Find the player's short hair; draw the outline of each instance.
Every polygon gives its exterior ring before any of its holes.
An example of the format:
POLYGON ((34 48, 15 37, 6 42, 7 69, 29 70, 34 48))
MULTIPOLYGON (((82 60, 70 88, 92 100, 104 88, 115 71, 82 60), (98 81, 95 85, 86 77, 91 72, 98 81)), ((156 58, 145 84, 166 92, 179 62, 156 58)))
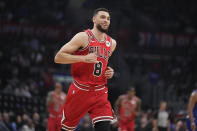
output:
POLYGON ((130 86, 128 89, 128 91, 134 91, 135 92, 136 91, 134 86, 130 86))
POLYGON ((164 103, 167 104, 167 101, 163 100, 161 102, 160 100, 160 105, 164 103))
POLYGON ((60 82, 56 82, 55 84, 55 88, 57 88, 61 87, 62 89, 62 84, 60 82))
POLYGON ((99 10, 100 11, 108 12, 110 15, 110 11, 108 9, 104 8, 98 8, 94 10, 93 15, 94 17, 97 13, 98 15, 99 10))

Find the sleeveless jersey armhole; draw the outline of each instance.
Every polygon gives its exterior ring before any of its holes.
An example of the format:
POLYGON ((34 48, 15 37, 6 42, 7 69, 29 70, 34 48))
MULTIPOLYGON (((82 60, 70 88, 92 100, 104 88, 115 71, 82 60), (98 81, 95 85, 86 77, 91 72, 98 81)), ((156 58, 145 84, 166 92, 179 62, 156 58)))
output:
POLYGON ((110 36, 110 44, 111 42, 110 48, 112 54, 112 38, 110 36))
POLYGON ((112 54, 112 38, 108 35, 106 36, 108 37, 107 40, 110 41, 111 45, 110 43, 110 57, 112 54))

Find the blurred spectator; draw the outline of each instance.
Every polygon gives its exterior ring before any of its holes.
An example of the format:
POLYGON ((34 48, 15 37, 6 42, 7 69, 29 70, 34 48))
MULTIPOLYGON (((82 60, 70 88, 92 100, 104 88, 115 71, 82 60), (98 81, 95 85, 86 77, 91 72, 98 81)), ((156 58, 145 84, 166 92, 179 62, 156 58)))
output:
POLYGON ((10 120, 11 126, 13 131, 17 131, 16 118, 14 113, 12 112, 8 113, 10 114, 10 120))
POLYGON ((11 94, 13 93, 13 89, 11 84, 10 84, 6 85, 6 86, 3 91, 4 93, 11 94))
POLYGON ((16 118, 16 122, 17 130, 20 131, 21 130, 23 125, 22 121, 22 117, 19 115, 17 115, 16 118))
POLYGON ((140 121, 140 125, 138 125, 137 129, 134 130, 136 131, 152 131, 152 121, 148 120, 148 119, 147 115, 144 114, 141 119, 140 121))
POLYGON ((47 129, 47 127, 48 119, 44 117, 42 121, 42 126, 44 130, 42 131, 46 131, 47 129))
POLYGON ((175 128, 175 131, 183 131, 187 130, 184 125, 183 121, 179 120, 179 122, 178 120, 175 128))
POLYGON ((0 122, 4 121, 3 120, 2 114, 0 112, 0 122))
POLYGON ((27 124, 27 123, 30 118, 28 115, 29 114, 23 113, 22 118, 23 124, 27 124))
POLYGON ((48 90, 52 87, 54 83, 53 80, 52 74, 48 71, 46 73, 45 71, 42 75, 44 82, 45 89, 48 90))
POLYGON ((0 122, 0 130, 3 131, 13 131, 10 121, 10 118, 8 113, 6 112, 4 112, 3 115, 3 121, 0 122))
POLYGON ((74 130, 79 131, 92 131, 93 129, 93 128, 90 117, 88 117, 90 116, 86 114, 80 121, 76 129, 74 130))
POLYGON ((31 95, 29 91, 29 87, 25 84, 23 83, 21 84, 20 84, 19 88, 16 88, 15 91, 15 95, 18 96, 22 96, 29 97, 30 99, 31 95))
POLYGON ((32 120, 33 119, 28 118, 27 121, 27 123, 23 125, 22 129, 20 130, 23 131, 35 131, 35 126, 32 120))
POLYGON ((41 123, 40 118, 40 116, 36 111, 33 115, 33 122, 35 126, 35 131, 44 131, 44 130, 41 123))

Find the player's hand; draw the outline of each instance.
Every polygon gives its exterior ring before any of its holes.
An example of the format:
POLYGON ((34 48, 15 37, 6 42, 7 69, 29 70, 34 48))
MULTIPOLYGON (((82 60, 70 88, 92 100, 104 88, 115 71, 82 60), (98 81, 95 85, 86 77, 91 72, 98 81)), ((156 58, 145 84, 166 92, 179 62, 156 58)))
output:
POLYGON ((114 118, 110 123, 111 126, 115 128, 118 127, 118 122, 116 118, 114 118))
POLYGON ((134 113, 136 117, 140 116, 141 112, 139 111, 134 111, 134 113))
POLYGON ((89 63, 98 63, 100 61, 97 61, 97 57, 96 53, 91 53, 87 55, 86 54, 84 61, 84 62, 89 63))
POLYGON ((112 78, 114 74, 114 70, 110 67, 108 66, 105 72, 105 76, 107 79, 111 79, 112 78))
POLYGON ((153 131, 158 131, 158 127, 157 129, 156 127, 151 130, 153 131))
POLYGON ((194 121, 193 123, 192 121, 191 126, 192 131, 195 131, 196 130, 196 126, 194 121))

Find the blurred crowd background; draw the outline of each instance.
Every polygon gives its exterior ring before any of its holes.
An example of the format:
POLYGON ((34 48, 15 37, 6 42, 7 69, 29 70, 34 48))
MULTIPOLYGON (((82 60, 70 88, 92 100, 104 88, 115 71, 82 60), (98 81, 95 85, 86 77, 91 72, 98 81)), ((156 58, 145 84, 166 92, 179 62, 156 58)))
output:
MULTIPOLYGON (((54 56, 59 49, 63 45, 78 32, 92 27, 91 19, 93 10, 99 7, 103 7, 108 8, 111 12, 111 25, 108 33, 117 41, 117 49, 111 58, 109 64, 115 71, 114 78, 108 81, 109 95, 109 99, 112 106, 120 94, 126 93, 128 87, 132 85, 136 87, 136 94, 142 101, 142 111, 140 116, 137 120, 136 129, 139 127, 152 126, 153 112, 159 109, 159 103, 164 99, 167 103, 167 109, 171 115, 171 130, 174 131, 177 126, 182 127, 178 130, 185 130, 185 117, 187 113, 187 107, 189 95, 193 89, 197 88, 197 50, 197 22, 195 17, 197 10, 195 0, 160 0, 156 1, 152 0, 126 0, 122 1, 118 0, 63 0, 45 0, 37 1, 29 0, 23 1, 1 0, 0 5, 0 78, 0 127, 6 125, 10 130, 19 131, 34 130, 39 131, 46 130, 47 117, 46 100, 46 94, 54 88, 54 82, 61 82, 66 93, 72 80, 70 73, 70 65, 59 65, 54 63, 54 56)), ((78 130, 92 131, 89 117, 85 116, 79 125, 78 130)), ((111 126, 115 130, 116 125, 111 126)))

